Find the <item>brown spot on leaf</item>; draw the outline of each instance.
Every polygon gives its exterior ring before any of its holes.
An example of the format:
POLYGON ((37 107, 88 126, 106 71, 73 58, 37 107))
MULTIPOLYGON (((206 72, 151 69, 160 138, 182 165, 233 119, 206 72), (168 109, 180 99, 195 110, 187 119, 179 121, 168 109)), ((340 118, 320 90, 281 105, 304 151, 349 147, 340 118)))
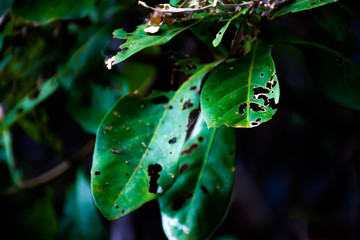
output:
POLYGON ((191 103, 191 100, 189 100, 185 102, 182 109, 183 110, 193 107, 194 105, 195 104, 191 103))
POLYGON ((118 154, 122 152, 122 150, 123 152, 125 148, 119 149, 121 150, 113 148, 111 150, 112 153, 118 154))
POLYGON ((190 165, 186 163, 182 165, 179 170, 179 174, 181 174, 188 170, 190 167, 190 165))
POLYGON ((188 148, 181 153, 181 155, 186 155, 184 154, 190 155, 194 152, 193 151, 199 147, 199 144, 195 143, 193 144, 188 148))

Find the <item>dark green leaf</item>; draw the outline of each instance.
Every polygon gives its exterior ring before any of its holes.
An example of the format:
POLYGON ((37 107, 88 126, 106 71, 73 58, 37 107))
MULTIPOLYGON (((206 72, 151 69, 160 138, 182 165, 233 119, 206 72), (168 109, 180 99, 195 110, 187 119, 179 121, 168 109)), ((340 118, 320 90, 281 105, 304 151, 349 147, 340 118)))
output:
POLYGON ((32 1, 24 0, 20 1, 16 1, 13 5, 12 14, 20 16, 25 19, 35 21, 44 24, 56 19, 75 19, 85 17, 90 11, 93 7, 95 0, 79 0, 75 1, 71 0, 54 0, 50 1, 38 0, 30 0, 32 1))
POLYGON ((347 107, 360 110, 360 66, 349 60, 340 53, 334 51, 324 46, 315 43, 307 42, 292 42, 295 46, 301 50, 303 54, 310 74, 313 80, 325 95, 337 102, 347 107))
MULTIPOLYGON (((0 17, 10 8, 11 8, 12 5, 14 0, 1 0, 0 3, 0 17)), ((0 49, 1 51, 1 46, 0 49)))
POLYGON ((142 100, 136 95, 128 95, 119 100, 105 116, 98 130, 92 169, 92 191, 96 204, 105 217, 109 219, 116 219, 138 208, 145 203, 158 197, 170 188, 174 181, 177 169, 177 163, 185 138, 188 118, 191 111, 198 107, 199 99, 197 92, 200 88, 201 80, 212 67, 213 63, 203 67, 181 86, 177 92, 161 93, 155 93, 149 98, 142 100))
POLYGON ((160 204, 163 226, 164 231, 169 239, 203 239, 211 234, 216 228, 224 217, 229 203, 232 190, 235 166, 234 160, 235 142, 235 138, 234 129, 225 127, 208 129, 206 124, 200 115, 199 119, 194 128, 192 134, 186 144, 184 145, 179 163, 179 174, 174 184, 166 194, 158 199, 160 204))
POLYGON ((96 240, 105 239, 105 230, 101 221, 100 216, 94 204, 92 199, 90 187, 88 179, 82 170, 78 170, 76 182, 69 189, 67 193, 64 208, 63 215, 60 222, 60 230, 59 239, 78 240, 96 240))
POLYGON ((310 9, 322 6, 323 5, 339 1, 337 0, 296 0, 277 10, 276 9, 272 15, 273 18, 279 16, 289 13, 292 13, 310 9))
POLYGON ((208 79, 204 85, 201 95, 201 107, 205 120, 209 127, 218 127, 224 124, 233 127, 244 127, 248 128, 257 126, 262 123, 269 120, 275 114, 279 98, 279 84, 275 73, 275 66, 271 56, 271 50, 264 42, 256 42, 251 52, 244 57, 221 64, 217 68, 213 70, 208 79))
POLYGON ((140 25, 134 32, 130 33, 125 32, 123 29, 118 29, 114 31, 113 35, 117 38, 126 40, 126 42, 120 45, 120 51, 114 56, 112 65, 119 63, 126 59, 132 55, 148 47, 160 45, 164 44, 170 41, 174 37, 182 32, 198 23, 198 22, 202 20, 198 20, 198 21, 194 23, 187 26, 173 26, 169 29, 166 25, 162 25, 158 33, 154 34, 145 33, 144 30, 147 26, 147 24, 140 25))
POLYGON ((39 87, 34 90, 30 93, 15 106, 2 120, 0 124, 0 132, 1 132, 6 129, 19 119, 25 114, 31 110, 35 107, 40 103, 51 95, 58 89, 59 85, 58 81, 54 78, 53 78, 46 81, 39 87))

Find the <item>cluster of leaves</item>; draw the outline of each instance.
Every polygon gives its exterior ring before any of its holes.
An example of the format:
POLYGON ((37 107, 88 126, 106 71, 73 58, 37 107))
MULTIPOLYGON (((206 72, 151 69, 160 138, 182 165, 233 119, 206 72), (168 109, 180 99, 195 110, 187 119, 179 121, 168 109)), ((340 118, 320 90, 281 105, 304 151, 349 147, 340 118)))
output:
POLYGON ((107 47, 111 39, 111 31, 120 23, 124 23, 123 13, 135 1, 100 1, 96 0, 64 1, 52 1, 34 0, 30 1, 12 0, 0 0, 0 9, 0 167, 1 177, 0 204, 6 223, 2 222, 2 229, 8 229, 5 234, 17 239, 29 238, 36 239, 54 239, 55 237, 69 239, 105 239, 106 233, 99 213, 93 203, 90 188, 88 169, 85 164, 78 166, 79 162, 89 158, 93 149, 96 130, 103 117, 115 101, 132 89, 144 88, 154 77, 154 65, 128 62, 120 74, 108 71, 104 67, 103 62, 107 47), (142 78, 145 82, 128 84, 125 79, 137 78, 142 78), (146 74, 139 73, 138 69, 146 69, 146 74))
MULTIPOLYGON (((188 29, 208 46, 210 41, 217 48, 224 47, 222 40, 225 33, 231 26, 235 26, 236 32, 228 51, 223 54, 212 47, 218 60, 207 64, 201 64, 189 59, 178 63, 184 72, 192 75, 176 92, 155 92, 147 98, 140 98, 137 93, 130 93, 116 102, 106 115, 98 129, 91 176, 92 191, 96 204, 106 218, 115 219, 123 216, 138 208, 147 202, 158 198, 161 212, 164 231, 169 239, 203 239, 211 234, 224 217, 230 201, 235 167, 234 162, 235 147, 234 128, 252 128, 270 120, 275 113, 279 102, 280 89, 271 52, 273 46, 257 38, 260 31, 259 23, 263 19, 270 20, 286 14, 310 9, 334 2, 337 0, 253 1, 207 1, 186 0, 182 1, 172 1, 152 7, 139 0, 139 5, 152 10, 146 22, 130 33, 120 28, 114 31, 114 37, 124 40, 118 53, 107 60, 108 68, 122 62, 142 50, 167 43, 177 35, 188 29), (202 29, 207 29, 219 22, 223 22, 223 26, 215 36, 204 36, 197 33, 202 29)), ((359 66, 341 54, 317 43, 285 39, 289 43, 301 50, 305 56, 322 63, 321 67, 309 65, 309 71, 320 84, 324 93, 339 103, 351 108, 360 110, 359 85, 359 66)))

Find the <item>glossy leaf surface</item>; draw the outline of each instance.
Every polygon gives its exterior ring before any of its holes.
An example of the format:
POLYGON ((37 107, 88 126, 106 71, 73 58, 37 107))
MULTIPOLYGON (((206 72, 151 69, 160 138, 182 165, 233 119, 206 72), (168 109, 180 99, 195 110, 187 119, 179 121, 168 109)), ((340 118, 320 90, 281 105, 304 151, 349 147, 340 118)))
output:
POLYGON ((105 230, 101 221, 100 216, 93 202, 89 182, 85 174, 82 170, 78 170, 77 175, 76 181, 69 189, 66 196, 65 204, 62 217, 60 223, 60 229, 58 239, 81 240, 99 240, 105 238, 105 230))
POLYGON ((235 166, 234 160, 235 142, 235 134, 234 129, 225 127, 208 129, 206 124, 200 116, 189 139, 183 148, 179 162, 179 174, 174 184, 166 194, 158 199, 160 204, 163 227, 168 239, 203 239, 211 234, 219 224, 225 215, 229 203, 232 190, 235 166))
POLYGON ((300 11, 307 10, 325 5, 331 3, 339 1, 337 0, 295 0, 280 9, 273 14, 273 17, 275 17, 290 13, 298 12, 300 11))
POLYGON ((113 35, 117 38, 126 40, 126 42, 120 45, 120 51, 114 56, 114 60, 113 65, 123 61, 129 57, 145 48, 159 45, 164 44, 170 41, 174 37, 190 27, 196 24, 196 22, 187 26, 173 26, 169 29, 166 25, 162 25, 159 32, 157 34, 153 34, 145 33, 144 30, 147 26, 147 24, 139 25, 136 30, 132 33, 128 33, 122 29, 118 29, 114 31, 113 35))
POLYGON ((336 102, 350 108, 360 110, 360 65, 357 64, 344 57, 341 53, 336 52, 324 46, 315 43, 307 42, 293 42, 294 45, 302 51, 310 74, 313 80, 324 94, 336 102))
POLYGON ((135 95, 128 95, 119 100, 105 116, 98 130, 92 169, 92 191, 96 204, 106 218, 111 219, 116 219, 138 208, 145 203, 156 198, 169 189, 175 179, 178 161, 186 134, 188 120, 190 112, 199 106, 199 97, 197 92, 200 88, 201 81, 207 72, 211 69, 212 65, 206 65, 197 72, 175 92, 163 93, 158 92, 144 100, 135 95))
POLYGON ((201 96, 201 108, 208 127, 218 127, 222 125, 233 127, 242 127, 249 128, 257 126, 264 122, 270 120, 275 113, 279 99, 279 84, 275 72, 275 66, 271 56, 271 50, 264 42, 256 42, 253 47, 250 53, 243 57, 232 61, 226 62, 220 65, 212 71, 208 79, 204 85, 201 96))

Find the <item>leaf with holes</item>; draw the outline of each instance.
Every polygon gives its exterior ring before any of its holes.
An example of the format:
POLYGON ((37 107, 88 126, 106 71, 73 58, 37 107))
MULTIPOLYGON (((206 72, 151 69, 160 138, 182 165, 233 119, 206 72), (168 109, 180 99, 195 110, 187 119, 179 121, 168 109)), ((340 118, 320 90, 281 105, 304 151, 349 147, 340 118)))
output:
POLYGON ((196 124, 188 141, 184 146, 179 161, 179 174, 174 184, 166 194, 158 199, 161 210, 163 228, 169 240, 170 239, 204 239, 210 235, 219 224, 225 215, 230 199, 233 184, 235 165, 234 161, 235 141, 235 134, 234 129, 225 127, 208 129, 206 124, 200 115, 199 119, 196 124))
POLYGON ((279 84, 275 72, 275 66, 271 56, 271 50, 268 45, 262 42, 256 42, 253 47, 252 51, 243 57, 220 65, 214 69, 205 83, 201 95, 201 107, 205 120, 209 127, 218 127, 224 124, 233 127, 243 127, 248 128, 257 126, 264 122, 270 120, 276 111, 279 98, 279 84))
POLYGON ((272 18, 290 13, 298 12, 300 11, 307 10, 325 5, 331 3, 339 1, 337 0, 295 0, 288 4, 278 10, 275 10, 273 14, 272 13, 272 18))
POLYGON ((158 197, 170 188, 175 179, 179 157, 186 135, 187 125, 190 113, 199 106, 198 93, 202 79, 212 67, 213 63, 202 67, 194 74, 175 92, 164 93, 158 92, 143 101, 136 95, 128 95, 119 100, 111 109, 104 118, 98 130, 91 174, 92 190, 96 205, 107 219, 116 219, 138 208, 145 203, 158 197))
POLYGON ((334 51, 324 46, 310 42, 292 41, 293 44, 302 51, 310 75, 321 91, 327 96, 336 102, 353 109, 360 110, 360 66, 345 57, 340 53, 334 51))
POLYGON ((123 29, 118 29, 114 31, 113 35, 117 38, 126 40, 126 42, 120 45, 120 51, 113 58, 112 66, 113 65, 123 61, 134 54, 148 47, 150 47, 164 44, 170 41, 171 39, 185 30, 195 25, 202 20, 201 19, 196 22, 187 26, 177 26, 173 25, 173 26, 169 28, 165 25, 162 25, 158 33, 156 34, 149 34, 144 32, 144 29, 149 25, 144 24, 137 27, 137 28, 134 32, 130 33, 125 32, 123 29))

